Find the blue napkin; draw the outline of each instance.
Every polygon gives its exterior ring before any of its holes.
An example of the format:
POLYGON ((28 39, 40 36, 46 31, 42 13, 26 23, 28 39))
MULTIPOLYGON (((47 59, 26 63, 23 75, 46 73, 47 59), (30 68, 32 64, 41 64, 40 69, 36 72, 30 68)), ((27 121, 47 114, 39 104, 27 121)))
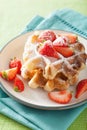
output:
MULTIPOLYGON (((87 104, 85 104, 79 107, 67 110, 57 110, 53 111, 45 110, 40 110, 28 107, 21 104, 17 102, 9 97, 1 90, 0 91, 0 113, 1 113, 11 118, 28 127, 34 130, 66 130, 69 126, 76 118, 87 106, 87 104)), ((86 38, 87 38, 87 17, 80 14, 72 10, 66 9, 62 9, 64 10, 55 11, 51 13, 48 17, 44 18, 38 15, 39 16, 36 16, 31 20, 22 33, 25 33, 29 31, 40 29, 60 29, 74 32, 81 35, 86 38)))

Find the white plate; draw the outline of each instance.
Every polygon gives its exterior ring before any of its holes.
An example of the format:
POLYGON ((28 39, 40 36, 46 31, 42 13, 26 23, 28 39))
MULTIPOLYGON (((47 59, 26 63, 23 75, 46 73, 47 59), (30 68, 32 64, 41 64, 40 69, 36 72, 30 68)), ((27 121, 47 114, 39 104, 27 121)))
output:
MULTIPOLYGON (((1 87, 5 93, 6 93, 11 97, 19 102, 28 106, 30 106, 36 108, 42 109, 57 110, 67 109, 79 106, 87 102, 87 91, 78 99, 74 98, 74 94, 73 92, 73 97, 71 101, 67 104, 64 104, 64 105, 56 103, 50 100, 47 95, 47 92, 41 89, 42 88, 35 89, 29 88, 28 84, 27 86, 27 81, 24 81, 25 86, 25 90, 23 92, 19 93, 14 91, 12 87, 12 84, 6 81, 1 78, 0 79, 1 87)), ((25 43, 29 35, 30 35, 34 32, 30 32, 25 34, 24 34, 17 37, 12 40, 8 43, 7 44, 1 51, 0 54, 0 68, 1 70, 6 69, 8 68, 8 64, 10 59, 13 57, 17 57, 21 59, 22 59, 22 56, 25 43)), ((86 68, 82 71, 81 72, 79 77, 79 81, 80 80, 84 78, 87 78, 87 65, 86 68)), ((79 41, 80 39, 81 43, 83 43, 86 49, 86 53, 87 51, 87 40, 79 36, 79 41)), ((63 32, 64 34, 64 31, 60 31, 56 30, 57 34, 59 32, 63 32)), ((71 90, 72 88, 75 93, 75 87, 71 87, 71 90)))

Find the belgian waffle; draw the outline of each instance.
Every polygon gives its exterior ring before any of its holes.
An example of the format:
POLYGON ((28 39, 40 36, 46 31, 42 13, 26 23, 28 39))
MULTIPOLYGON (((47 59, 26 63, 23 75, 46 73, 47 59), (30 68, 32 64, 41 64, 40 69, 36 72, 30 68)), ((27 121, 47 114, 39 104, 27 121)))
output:
MULTIPOLYGON (((29 87, 34 88, 40 87, 46 90, 47 91, 52 91, 56 89, 61 90, 63 90, 69 88, 69 86, 73 85, 77 82, 79 74, 80 71, 85 68, 86 64, 87 54, 85 53, 85 49, 83 44, 78 41, 77 40, 75 44, 70 44, 69 46, 74 50, 74 54, 72 56, 68 57, 67 58, 62 55, 59 52, 60 57, 61 58, 57 60, 56 58, 45 56, 38 53, 38 48, 41 43, 36 39, 41 35, 41 32, 39 30, 37 34, 37 32, 34 32, 34 34, 30 36, 25 44, 23 55, 23 65, 21 71, 21 73, 22 77, 28 80, 28 83, 29 87)), ((56 33, 56 32, 54 32, 56 36, 57 38, 59 34, 56 33)))

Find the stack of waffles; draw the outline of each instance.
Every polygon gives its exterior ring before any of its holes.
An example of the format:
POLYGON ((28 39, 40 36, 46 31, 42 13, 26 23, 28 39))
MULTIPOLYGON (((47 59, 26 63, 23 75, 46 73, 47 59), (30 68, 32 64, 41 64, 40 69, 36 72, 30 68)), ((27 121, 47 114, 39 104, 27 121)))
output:
POLYGON ((29 87, 33 88, 37 88, 40 87, 47 91, 52 91, 56 89, 60 90, 64 90, 77 83, 80 71, 85 68, 86 64, 87 55, 85 52, 85 48, 83 44, 79 42, 78 36, 74 34, 66 32, 61 32, 49 30, 44 30, 46 31, 36 31, 31 34, 25 44, 23 55, 23 63, 21 71, 21 74, 23 78, 27 79, 29 87))

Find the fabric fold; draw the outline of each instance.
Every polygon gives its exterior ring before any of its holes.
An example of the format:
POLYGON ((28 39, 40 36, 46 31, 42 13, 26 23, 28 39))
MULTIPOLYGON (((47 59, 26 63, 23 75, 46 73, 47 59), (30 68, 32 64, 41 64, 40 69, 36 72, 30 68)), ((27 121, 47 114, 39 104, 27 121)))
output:
MULTIPOLYGON (((44 130, 48 129, 49 130, 53 130, 54 127, 55 129, 56 130, 61 130, 59 129, 66 130, 67 128, 72 122, 86 107, 86 105, 85 104, 79 107, 67 110, 59 111, 58 110, 54 111, 44 110, 40 110, 32 108, 30 108, 19 103, 18 103, 12 99, 10 98, 5 98, 1 99, 1 102, 5 105, 13 112, 15 116, 14 117, 13 117, 11 113, 10 118, 12 118, 15 120, 15 117, 17 114, 23 118, 24 119, 28 121, 28 126, 26 122, 24 124, 29 127, 35 130, 44 130), (62 121, 63 123, 65 125, 62 125, 62 121)), ((19 123, 19 118, 16 118, 16 122, 17 120, 19 123)), ((6 112, 5 109, 4 111, 6 112)), ((21 121, 20 123, 22 123, 21 121)))
POLYGON ((37 25, 38 25, 42 22, 44 18, 38 15, 32 18, 32 19, 27 25, 23 31, 22 34, 26 33, 30 31, 33 31, 35 27, 36 29, 37 25))
POLYGON ((78 34, 86 38, 87 38, 87 23, 86 25, 87 21, 87 16, 84 16, 80 14, 75 12, 75 11, 67 9, 63 9, 65 10, 55 11, 51 14, 39 24, 36 28, 37 29, 49 29, 47 28, 56 29, 70 31, 78 34), (83 18, 84 20, 84 25, 83 22, 83 18))

